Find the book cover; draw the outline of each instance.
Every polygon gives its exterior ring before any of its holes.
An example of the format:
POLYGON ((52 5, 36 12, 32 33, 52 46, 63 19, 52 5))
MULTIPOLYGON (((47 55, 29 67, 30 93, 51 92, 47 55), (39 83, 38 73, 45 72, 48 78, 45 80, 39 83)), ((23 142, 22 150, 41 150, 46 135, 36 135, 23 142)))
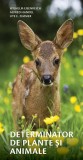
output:
POLYGON ((1 0, 0 3, 0 73, 0 155, 1 159, 8 160, 31 159, 29 160, 38 159, 42 159, 44 160, 48 158, 55 160, 79 160, 83 159, 83 1, 81 0, 65 1, 67 0, 27 0, 23 1, 19 0, 1 0))

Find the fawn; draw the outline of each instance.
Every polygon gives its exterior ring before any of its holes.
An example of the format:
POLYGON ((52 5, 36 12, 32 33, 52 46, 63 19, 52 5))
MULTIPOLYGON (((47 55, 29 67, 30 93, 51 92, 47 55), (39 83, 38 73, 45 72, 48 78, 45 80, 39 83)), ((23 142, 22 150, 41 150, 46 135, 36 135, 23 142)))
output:
POLYGON ((19 128, 17 122, 19 118, 23 115, 25 116, 26 122, 28 124, 30 123, 32 119, 32 115, 33 115, 37 114, 37 118, 34 123, 34 124, 36 128, 40 125, 40 127, 45 127, 43 120, 50 115, 49 108, 51 111, 53 116, 54 115, 60 115, 60 93, 59 89, 60 79, 60 64, 64 49, 65 48, 69 46, 73 39, 73 21, 70 19, 66 20, 57 32, 55 37, 53 41, 45 40, 47 41, 42 41, 33 31, 26 23, 20 20, 18 22, 18 28, 19 34, 21 41, 25 48, 26 48, 32 52, 33 58, 34 60, 22 65, 19 70, 16 78, 13 85, 13 114, 14 122, 16 126, 17 130, 19 128))

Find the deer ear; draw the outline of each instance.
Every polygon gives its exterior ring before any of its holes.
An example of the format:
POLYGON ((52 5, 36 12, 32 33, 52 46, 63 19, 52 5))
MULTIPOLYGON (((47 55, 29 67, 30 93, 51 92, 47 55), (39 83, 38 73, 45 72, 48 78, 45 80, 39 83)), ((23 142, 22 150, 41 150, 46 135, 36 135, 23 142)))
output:
POLYGON ((29 26, 24 22, 20 20, 19 20, 17 24, 18 24, 18 28, 19 34, 21 41, 25 48, 27 48, 29 50, 33 51, 40 42, 41 44, 41 42, 40 38, 36 35, 35 34, 29 26))
POLYGON ((64 49, 65 48, 69 46, 73 40, 73 22, 70 18, 69 20, 65 21, 62 26, 61 26, 57 32, 56 37, 54 39, 54 43, 58 45, 60 47, 64 49))

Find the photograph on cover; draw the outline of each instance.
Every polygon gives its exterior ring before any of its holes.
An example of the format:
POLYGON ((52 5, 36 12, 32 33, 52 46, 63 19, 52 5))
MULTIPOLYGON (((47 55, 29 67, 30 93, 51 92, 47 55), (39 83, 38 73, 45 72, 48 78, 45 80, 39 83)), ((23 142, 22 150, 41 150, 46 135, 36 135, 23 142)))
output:
POLYGON ((31 160, 36 159, 40 159, 46 160, 46 158, 57 160, 79 160, 83 159, 83 1, 81 0, 23 0, 1 0, 0 3, 0 58, 0 127, 0 157, 4 160, 9 160, 13 159, 16 160, 22 159, 24 160, 29 159, 31 160))

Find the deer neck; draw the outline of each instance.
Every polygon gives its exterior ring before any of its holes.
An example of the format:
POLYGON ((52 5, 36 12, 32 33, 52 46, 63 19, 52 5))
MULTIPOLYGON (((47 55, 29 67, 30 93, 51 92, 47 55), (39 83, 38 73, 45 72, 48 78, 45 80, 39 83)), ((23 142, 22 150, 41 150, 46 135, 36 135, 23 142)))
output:
POLYGON ((44 101, 49 108, 50 108, 54 105, 53 104, 55 97, 57 97, 57 96, 59 92, 59 85, 60 75, 58 74, 57 78, 54 82, 53 85, 47 86, 42 85, 42 84, 37 77, 35 83, 37 89, 38 89, 40 97, 42 94, 43 96, 44 101))

